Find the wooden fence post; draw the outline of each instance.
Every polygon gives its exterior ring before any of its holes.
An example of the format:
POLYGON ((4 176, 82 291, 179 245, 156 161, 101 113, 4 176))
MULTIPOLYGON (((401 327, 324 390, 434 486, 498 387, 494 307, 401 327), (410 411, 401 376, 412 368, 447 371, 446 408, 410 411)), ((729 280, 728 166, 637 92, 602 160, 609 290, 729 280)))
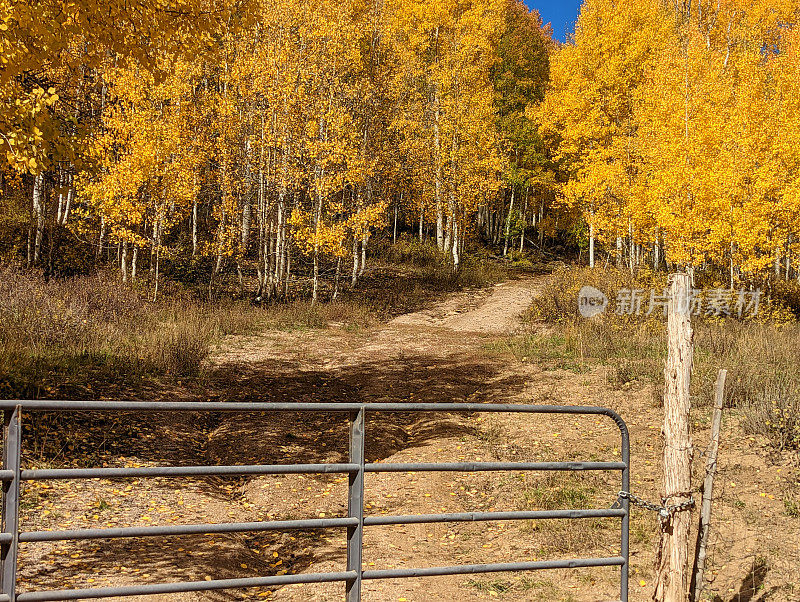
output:
POLYGON ((718 373, 715 389, 715 401, 710 440, 706 455, 706 473, 702 489, 702 501, 700 521, 697 539, 696 553, 692 578, 692 602, 698 602, 704 587, 704 572, 707 546, 712 507, 714 478, 716 472, 725 384, 728 370, 721 369, 718 373))
MULTIPOLYGON (((691 287, 689 274, 672 274, 670 284, 670 295, 668 319, 668 355, 665 368, 664 423, 664 477, 665 485, 664 506, 670 506, 685 502, 691 497, 691 472, 693 451, 690 430, 690 381, 693 359, 693 348, 691 318, 691 287)), ((662 521, 662 530, 658 562, 658 579, 653 599, 658 602, 686 602, 689 589, 689 537, 691 521, 691 512, 683 511, 672 514, 669 519, 662 521)))

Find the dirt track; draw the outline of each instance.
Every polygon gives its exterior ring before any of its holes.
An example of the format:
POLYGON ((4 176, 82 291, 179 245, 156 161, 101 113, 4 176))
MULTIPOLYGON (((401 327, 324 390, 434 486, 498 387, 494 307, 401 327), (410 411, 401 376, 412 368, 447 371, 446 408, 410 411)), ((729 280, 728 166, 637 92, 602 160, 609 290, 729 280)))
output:
MULTIPOLYGON (((657 500, 660 414, 649 386, 612 387, 606 368, 555 369, 544 361, 519 361, 503 345, 543 282, 542 278, 510 281, 492 289, 453 294, 435 308, 401 316, 380 327, 354 332, 339 327, 228 338, 212 358, 213 383, 205 398, 228 401, 445 401, 514 402, 607 405, 628 419, 633 441, 634 491, 657 500)), ((110 547, 97 542, 24 548, 25 587, 52 588, 231 578, 295 572, 343 571, 345 542, 342 532, 185 537, 164 541, 119 541, 110 547)), ((346 515, 346 479, 333 476, 277 476, 241 480, 132 483, 132 489, 108 482, 82 488, 65 484, 41 493, 50 512, 30 511, 25 528, 74 528, 121 525, 243 521, 346 515)), ((620 438, 613 423, 600 419, 504 415, 464 416, 372 416, 368 422, 367 459, 387 462, 618 459, 620 438)), ((718 533, 712 536, 711 573, 718 602, 768 599, 738 596, 748 588, 775 593, 773 600, 800 600, 782 587, 791 574, 799 552, 772 534, 786 533, 789 542, 797 541, 798 525, 781 516, 780 501, 759 494, 776 488, 774 468, 762 454, 748 452, 758 442, 741 439, 731 419, 723 451, 718 533), (758 522, 749 522, 741 503, 758 511, 758 522), (767 572, 755 562, 769 556, 767 572)), ((431 566, 615 555, 618 526, 598 521, 571 523, 467 523, 368 528, 365 538, 364 565, 366 569, 431 566)), ((334 462, 346 459, 347 433, 345 421, 327 416, 221 416, 217 421, 156 424, 146 440, 171 442, 130 452, 129 464, 334 462)), ((524 474, 394 474, 367 476, 367 514, 399 514, 610 506, 619 487, 615 475, 579 475, 573 480, 524 474)), ((499 596, 508 600, 614 600, 618 573, 611 568, 528 574, 501 574, 364 582, 365 601, 483 600, 499 596)), ((169 595, 159 599, 174 601, 262 599, 304 601, 342 600, 342 584, 316 584, 276 589, 169 595)), ((631 600, 649 600, 657 522, 652 515, 636 512, 633 520, 631 600)), ((696 425, 698 441, 704 441, 705 418, 699 415, 696 425)))
POLYGON ((459 332, 492 334, 498 335, 511 333, 519 328, 521 316, 528 308, 541 287, 542 280, 524 279, 501 283, 492 288, 479 303, 471 307, 465 305, 464 295, 455 295, 446 300, 434 309, 407 314, 398 317, 389 322, 388 327, 406 326, 420 328, 443 328, 459 332))

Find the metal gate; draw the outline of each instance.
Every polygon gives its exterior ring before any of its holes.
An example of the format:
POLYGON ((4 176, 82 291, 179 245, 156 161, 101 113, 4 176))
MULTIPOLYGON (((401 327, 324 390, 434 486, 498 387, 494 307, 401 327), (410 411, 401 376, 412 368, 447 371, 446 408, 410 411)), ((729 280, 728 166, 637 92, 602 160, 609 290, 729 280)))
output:
POLYGON ((629 500, 621 499, 610 509, 491 512, 388 516, 364 515, 364 473, 395 472, 558 471, 621 471, 621 490, 629 491, 629 434, 623 419, 612 410, 598 407, 465 403, 338 403, 122 402, 98 401, 0 401, 4 416, 2 484, 2 531, 0 535, 0 602, 53 601, 199 591, 324 582, 345 582, 348 602, 360 601, 363 580, 610 566, 620 566, 620 600, 628 601, 629 543, 629 500), (22 470, 20 463, 23 412, 60 412, 271 412, 347 414, 350 427, 349 459, 348 463, 215 466, 22 470), (25 532, 19 531, 20 484, 24 481, 169 477, 271 475, 338 473, 349 475, 347 517, 241 523, 205 524, 25 532), (17 593, 17 559, 19 543, 150 537, 307 529, 347 529, 347 557, 345 570, 338 572, 275 575, 235 579, 17 593), (469 462, 447 463, 369 463, 365 461, 365 413, 484 413, 585 414, 611 417, 621 432, 621 462, 469 462), (421 523, 587 518, 618 518, 621 522, 619 555, 613 557, 392 569, 368 570, 362 569, 362 543, 364 527, 421 523))

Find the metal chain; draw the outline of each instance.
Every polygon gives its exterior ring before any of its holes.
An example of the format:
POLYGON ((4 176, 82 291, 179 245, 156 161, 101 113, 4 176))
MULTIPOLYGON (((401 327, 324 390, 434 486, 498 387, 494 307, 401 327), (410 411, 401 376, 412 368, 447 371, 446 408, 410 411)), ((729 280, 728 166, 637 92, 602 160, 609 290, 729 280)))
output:
POLYGON ((619 499, 628 499, 631 503, 635 505, 651 511, 657 512, 662 522, 668 522, 674 514, 688 510, 694 507, 695 503, 694 497, 690 492, 685 495, 689 495, 689 499, 678 504, 663 506, 647 501, 629 492, 623 491, 618 492, 619 499))

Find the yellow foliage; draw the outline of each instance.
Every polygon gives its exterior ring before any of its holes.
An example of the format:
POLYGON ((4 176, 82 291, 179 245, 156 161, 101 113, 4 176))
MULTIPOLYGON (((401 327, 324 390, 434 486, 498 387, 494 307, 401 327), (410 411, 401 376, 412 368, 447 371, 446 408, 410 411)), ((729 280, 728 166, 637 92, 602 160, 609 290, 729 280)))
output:
POLYGON ((573 43, 565 45, 553 56, 551 90, 536 114, 543 134, 558 145, 558 156, 568 167, 570 177, 559 192, 567 207, 579 207, 600 241, 611 247, 616 239, 650 248, 660 242, 670 262, 694 267, 708 261, 722 267, 737 266, 743 276, 762 273, 777 258, 800 243, 800 185, 798 98, 800 94, 796 25, 800 5, 795 1, 774 0, 701 2, 690 13, 678 14, 675 6, 652 0, 634 3, 587 0, 582 8, 573 43))

